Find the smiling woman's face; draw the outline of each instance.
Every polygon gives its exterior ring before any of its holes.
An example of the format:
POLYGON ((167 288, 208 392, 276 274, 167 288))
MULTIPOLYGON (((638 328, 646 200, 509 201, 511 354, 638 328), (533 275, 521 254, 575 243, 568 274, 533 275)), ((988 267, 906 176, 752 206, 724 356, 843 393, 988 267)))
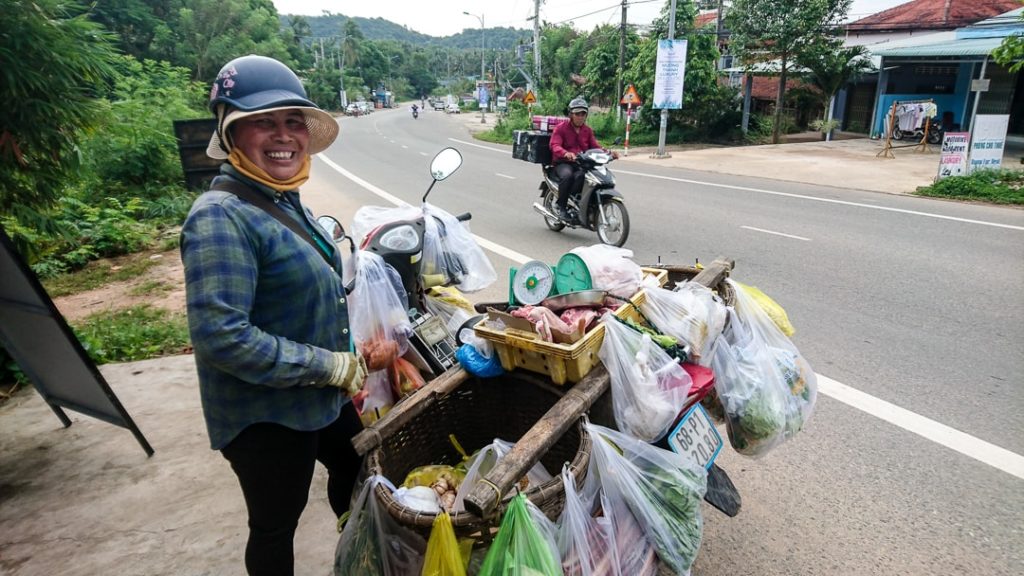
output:
POLYGON ((273 178, 279 180, 289 180, 297 174, 303 165, 308 152, 309 134, 302 111, 293 109, 275 111, 242 118, 231 124, 232 138, 235 146, 251 161, 262 169, 273 178))

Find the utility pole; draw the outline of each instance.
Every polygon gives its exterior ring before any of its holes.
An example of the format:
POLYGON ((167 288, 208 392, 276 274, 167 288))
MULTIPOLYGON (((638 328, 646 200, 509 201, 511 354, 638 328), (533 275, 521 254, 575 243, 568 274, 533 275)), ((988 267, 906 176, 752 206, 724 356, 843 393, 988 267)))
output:
POLYGON ((541 0, 535 0, 535 7, 533 35, 534 49, 534 83, 537 84, 534 88, 535 90, 539 90, 540 77, 541 71, 540 44, 539 10, 541 0))
POLYGON ((722 58, 721 50, 722 46, 723 24, 723 4, 724 0, 718 0, 717 22, 716 37, 716 43, 720 53, 720 58, 719 58, 716 66, 716 70, 721 70, 722 58))
MULTIPOLYGON (((485 63, 485 46, 484 33, 485 29, 484 18, 484 14, 477 15, 464 11, 463 14, 473 16, 479 19, 481 26, 481 61, 480 86, 482 90, 486 90, 485 63)), ((482 93, 478 91, 478 96, 481 113, 481 123, 485 123, 485 107, 480 96, 482 93)))
MULTIPOLYGON (((659 158, 664 158, 671 157, 665 151, 665 144, 669 112, 667 108, 661 108, 658 149, 654 157, 659 158)), ((668 36, 667 40, 673 40, 675 31, 676 0, 671 0, 670 7, 670 12, 668 36)))
POLYGON ((626 36, 627 18, 627 0, 622 0, 619 50, 616 103, 617 116, 621 119, 621 107, 617 104, 622 101, 623 91, 623 84, 626 36))

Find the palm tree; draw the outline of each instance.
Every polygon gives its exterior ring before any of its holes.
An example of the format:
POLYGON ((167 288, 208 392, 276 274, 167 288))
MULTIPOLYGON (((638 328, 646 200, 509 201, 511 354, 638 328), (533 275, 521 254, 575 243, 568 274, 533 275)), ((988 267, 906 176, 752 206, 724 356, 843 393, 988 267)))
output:
MULTIPOLYGON (((834 111, 836 94, 848 83, 855 80, 860 75, 874 70, 874 66, 868 56, 868 51, 862 46, 855 46, 840 48, 835 40, 829 40, 800 52, 797 62, 806 69, 805 79, 821 90, 827 112, 826 125, 830 126, 834 111)), ((832 128, 828 129, 826 139, 831 140, 832 128)))

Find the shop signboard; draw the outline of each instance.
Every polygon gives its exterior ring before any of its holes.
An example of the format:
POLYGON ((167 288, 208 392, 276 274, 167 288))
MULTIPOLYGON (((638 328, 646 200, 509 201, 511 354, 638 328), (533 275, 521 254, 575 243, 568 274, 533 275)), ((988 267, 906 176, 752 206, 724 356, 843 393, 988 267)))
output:
POLYGON ((969 146, 970 133, 964 132, 949 132, 944 135, 942 143, 939 167, 937 179, 953 176, 962 176, 967 174, 968 144, 969 146))
POLYGON ((970 172, 985 169, 1000 169, 1009 121, 1009 115, 977 115, 973 123, 969 162, 970 172))

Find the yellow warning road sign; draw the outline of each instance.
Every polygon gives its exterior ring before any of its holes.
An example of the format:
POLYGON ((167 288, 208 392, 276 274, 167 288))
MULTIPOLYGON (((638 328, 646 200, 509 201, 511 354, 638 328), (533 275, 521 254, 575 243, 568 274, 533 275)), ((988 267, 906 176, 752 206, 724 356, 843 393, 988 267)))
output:
POLYGON ((635 106, 640 105, 642 102, 634 86, 631 83, 627 88, 620 101, 620 104, 626 105, 631 104, 635 106))
POLYGON ((529 90, 524 97, 523 102, 526 104, 531 104, 536 102, 536 98, 532 90, 529 90))

